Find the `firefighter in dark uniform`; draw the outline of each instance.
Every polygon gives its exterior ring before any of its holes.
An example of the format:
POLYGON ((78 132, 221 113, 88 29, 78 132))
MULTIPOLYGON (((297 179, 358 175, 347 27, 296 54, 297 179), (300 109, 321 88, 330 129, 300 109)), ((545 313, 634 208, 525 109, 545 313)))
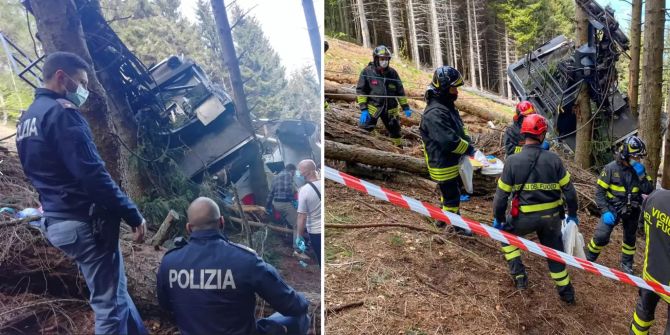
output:
POLYGON ((601 219, 597 226, 593 237, 587 245, 586 258, 591 261, 595 261, 605 246, 609 243, 611 234, 614 228, 618 223, 622 223, 623 229, 623 237, 621 261, 621 267, 624 272, 632 274, 635 250, 635 245, 642 194, 649 194, 655 189, 650 176, 646 175, 645 167, 638 161, 646 155, 646 147, 643 141, 637 136, 631 136, 624 140, 615 160, 606 165, 603 169, 597 182, 596 195, 596 201, 601 212, 601 219))
MULTIPOLYGON (((646 240, 646 248, 643 272, 643 279, 657 283, 668 285, 670 281, 670 190, 657 190, 644 200, 640 220, 644 225, 646 240)), ((670 304, 670 296, 655 293, 645 289, 640 289, 640 294, 634 314, 629 335, 647 335, 654 320, 655 310, 660 299, 670 304)), ((668 305, 668 321, 665 328, 665 335, 670 335, 670 305, 668 305)))
POLYGON ((386 46, 380 45, 373 50, 373 61, 361 71, 356 89, 357 99, 361 112, 360 121, 360 127, 371 132, 375 127, 380 116, 389 134, 392 141, 396 146, 402 146, 400 118, 400 107, 405 113, 406 117, 410 117, 412 112, 408 104, 403 85, 398 73, 390 65, 391 53, 386 46))
POLYGON ((157 295, 161 307, 173 314, 181 334, 222 334, 235 335, 258 334, 287 334, 304 335, 309 330, 308 301, 284 282, 273 266, 266 263, 250 248, 230 242, 222 233, 224 222, 216 203, 208 198, 202 197, 195 200, 189 207, 187 229, 190 233, 189 243, 183 243, 166 253, 161 262, 157 276, 157 295), (262 320, 255 321, 256 293, 267 302, 278 312, 262 320))
MULTIPOLYGON (((504 135, 504 144, 506 156, 509 156, 521 152, 524 142, 524 138, 521 133, 521 126, 523 121, 526 116, 537 113, 532 103, 529 101, 524 100, 517 104, 515 110, 515 114, 513 117, 513 121, 506 129, 504 135)), ((549 148, 549 142, 543 141, 542 147, 547 151, 549 148)))
MULTIPOLYGON (((454 104, 458 96, 458 87, 463 85, 463 80, 459 71, 449 66, 443 66, 436 69, 431 83, 425 95, 427 105, 422 117, 420 125, 420 131, 422 138, 424 153, 430 177, 438 183, 441 193, 442 209, 450 212, 459 214, 460 198, 459 160, 465 155, 473 155, 475 150, 473 145, 457 109, 454 104)), ((455 227, 456 231, 469 236, 471 232, 455 227)), ((444 222, 438 222, 438 226, 443 226, 444 222)))
MULTIPOLYGON (((564 216, 564 198, 567 205, 568 219, 578 223, 577 214, 578 205, 576 191, 559 156, 550 151, 542 150, 541 145, 546 135, 547 127, 546 119, 538 114, 526 116, 523 122, 521 132, 525 138, 525 143, 521 152, 508 157, 503 170, 494 199, 494 227, 522 236, 535 232, 543 245, 558 250, 563 250, 561 223, 564 216), (510 212, 507 216, 508 200, 511 193, 512 197, 510 212)), ((568 304, 573 304, 575 300, 573 288, 565 264, 547 259, 551 277, 554 281, 561 299, 568 304)), ((511 245, 503 245, 503 251, 517 288, 526 289, 528 280, 526 271, 521 259, 520 249, 511 245)))
POLYGON ((95 315, 95 334, 147 334, 140 316, 128 292, 124 266, 118 238, 121 218, 131 226, 137 242, 143 240, 145 229, 145 221, 134 203, 123 193, 107 171, 94 143, 89 125, 78 109, 88 97, 87 85, 89 65, 77 55, 66 52, 55 52, 47 56, 43 66, 44 88, 36 89, 35 100, 21 117, 17 125, 16 145, 24 173, 38 192, 44 218, 41 222, 42 229, 50 243, 75 260, 90 291, 90 303, 95 315))

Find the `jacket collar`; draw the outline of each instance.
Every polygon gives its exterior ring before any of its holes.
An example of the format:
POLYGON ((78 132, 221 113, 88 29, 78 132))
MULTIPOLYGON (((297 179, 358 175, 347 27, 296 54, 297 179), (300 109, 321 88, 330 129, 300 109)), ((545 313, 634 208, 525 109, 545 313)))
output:
POLYGON ((435 103, 440 105, 451 111, 455 111, 455 101, 446 99, 446 97, 442 97, 437 95, 434 95, 430 97, 430 99, 429 103, 435 103))
POLYGON ((65 98, 65 96, 46 88, 37 88, 35 91, 35 97, 42 96, 46 96, 54 99, 65 98))
POLYGON ((190 239, 203 240, 226 239, 226 238, 221 232, 219 229, 209 229, 205 230, 201 230, 193 231, 190 236, 190 239))

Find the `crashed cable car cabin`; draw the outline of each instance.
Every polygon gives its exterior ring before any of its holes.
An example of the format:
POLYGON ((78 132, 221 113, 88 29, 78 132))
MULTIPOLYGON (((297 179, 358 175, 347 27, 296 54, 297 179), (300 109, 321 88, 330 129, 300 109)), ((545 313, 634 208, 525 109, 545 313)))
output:
POLYGON ((529 53, 508 67, 508 75, 515 94, 520 100, 528 100, 533 103, 537 111, 549 121, 548 137, 559 140, 565 150, 574 151, 576 142, 577 120, 573 108, 581 89, 587 89, 591 100, 592 122, 585 126, 593 127, 592 150, 597 163, 605 163, 611 159, 611 149, 628 136, 637 132, 637 119, 632 115, 627 96, 618 90, 616 63, 621 55, 629 49, 629 40, 620 28, 614 17, 614 11, 609 7, 603 8, 593 0, 577 0, 577 4, 585 10, 589 18, 588 33, 588 42, 579 46, 564 36, 558 36, 529 53))

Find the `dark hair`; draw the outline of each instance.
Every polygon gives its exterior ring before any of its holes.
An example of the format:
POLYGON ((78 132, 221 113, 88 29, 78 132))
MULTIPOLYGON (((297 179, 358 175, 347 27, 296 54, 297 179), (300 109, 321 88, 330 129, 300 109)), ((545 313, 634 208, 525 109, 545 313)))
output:
POLYGON ((79 70, 89 71, 89 64, 79 56, 73 53, 67 52, 55 52, 47 55, 43 68, 43 76, 45 81, 51 79, 57 70, 62 70, 69 75, 74 75, 79 70))
POLYGON ((296 166, 293 164, 288 164, 285 166, 285 170, 290 171, 296 171, 296 166))

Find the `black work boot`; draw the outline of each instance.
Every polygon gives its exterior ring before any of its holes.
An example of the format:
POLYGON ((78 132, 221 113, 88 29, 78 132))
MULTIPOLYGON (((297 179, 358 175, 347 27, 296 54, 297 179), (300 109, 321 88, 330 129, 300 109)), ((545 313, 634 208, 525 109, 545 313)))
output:
POLYGON ((528 285, 528 278, 526 274, 519 274, 521 275, 516 275, 514 279, 515 285, 518 290, 523 290, 527 289, 528 285))
POLYGON ((599 254, 594 253, 587 249, 586 252, 586 258, 588 261, 595 262, 597 259, 599 255, 599 254))
POLYGON ((629 274, 633 274, 633 259, 632 255, 627 255, 623 254, 621 260, 620 266, 623 272, 629 274))
POLYGON ((575 305, 575 294, 574 289, 571 282, 566 285, 557 287, 558 292, 561 300, 567 304, 568 305, 575 305))

